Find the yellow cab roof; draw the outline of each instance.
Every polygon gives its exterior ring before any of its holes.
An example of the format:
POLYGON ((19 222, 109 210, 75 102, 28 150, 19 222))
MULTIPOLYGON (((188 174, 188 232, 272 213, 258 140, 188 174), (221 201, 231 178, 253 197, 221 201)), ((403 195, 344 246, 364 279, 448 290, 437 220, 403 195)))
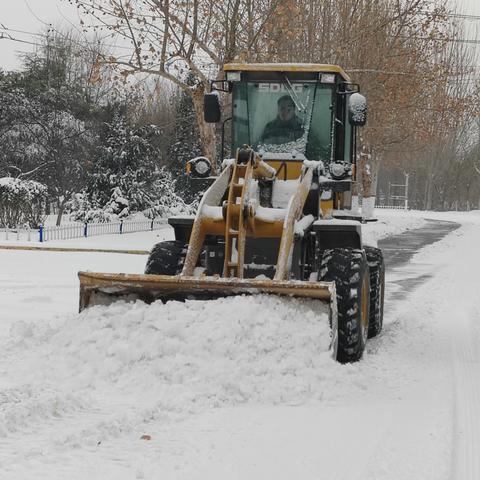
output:
POLYGON ((335 65, 323 64, 301 63, 230 63, 224 65, 224 71, 229 71, 262 72, 313 72, 332 73, 339 74, 346 82, 351 82, 350 78, 344 70, 340 67, 335 65))

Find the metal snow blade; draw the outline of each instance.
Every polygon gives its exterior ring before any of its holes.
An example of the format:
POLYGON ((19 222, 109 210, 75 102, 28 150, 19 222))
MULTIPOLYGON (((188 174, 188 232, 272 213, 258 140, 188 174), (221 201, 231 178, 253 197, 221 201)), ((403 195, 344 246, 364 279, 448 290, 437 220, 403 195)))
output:
POLYGON ((321 300, 329 305, 331 318, 335 316, 336 306, 335 284, 331 282, 298 281, 292 280, 286 281, 263 279, 259 280, 231 278, 174 276, 135 274, 119 274, 84 272, 79 272, 80 286, 80 310, 96 305, 108 305, 118 300, 134 301, 139 300, 149 303, 159 300, 165 302, 169 300, 183 301, 189 299, 196 299, 203 300, 235 295, 250 294, 270 294, 321 300))

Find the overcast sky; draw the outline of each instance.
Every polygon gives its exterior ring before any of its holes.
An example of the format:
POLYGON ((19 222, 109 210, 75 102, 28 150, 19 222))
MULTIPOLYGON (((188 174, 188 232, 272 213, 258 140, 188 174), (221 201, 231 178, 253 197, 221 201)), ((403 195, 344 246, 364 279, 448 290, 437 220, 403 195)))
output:
MULTIPOLYGON (((67 0, 0 0, 0 37, 9 34, 18 40, 26 42, 37 43, 39 38, 34 35, 48 28, 48 24, 52 23, 56 26, 70 22, 78 26, 78 18, 76 10, 67 0)), ((27 43, 22 43, 4 38, 0 38, 0 70, 10 70, 19 68, 19 62, 17 56, 18 52, 32 51, 35 47, 27 43)), ((460 12, 475 15, 480 15, 480 0, 457 0, 460 12)), ((475 37, 476 31, 480 32, 480 20, 467 22, 469 38, 475 37)))

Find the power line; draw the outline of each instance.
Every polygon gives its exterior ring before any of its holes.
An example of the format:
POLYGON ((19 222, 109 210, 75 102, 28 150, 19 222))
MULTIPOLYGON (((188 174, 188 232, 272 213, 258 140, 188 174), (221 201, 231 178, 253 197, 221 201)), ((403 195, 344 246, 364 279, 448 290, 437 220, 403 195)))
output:
MULTIPOLYGON (((6 32, 18 33, 41 38, 45 39, 49 39, 48 34, 30 32, 28 31, 10 28, 11 27, 7 27, 2 23, 0 23, 0 39, 7 39, 24 43, 29 43, 38 46, 43 46, 36 43, 29 42, 13 37, 6 32), (7 33, 6 38, 2 33, 7 33)), ((87 45, 94 47, 98 47, 100 42, 95 43, 90 41, 85 40, 85 42, 78 41, 70 37, 71 42, 83 47, 87 45)), ((131 47, 108 44, 101 44, 102 46, 114 49, 132 50, 131 47)), ((50 25, 49 28, 49 32, 55 33, 59 35, 64 38, 67 36, 50 25)))
POLYGON ((402 40, 407 40, 411 39, 416 40, 421 40, 433 42, 438 42, 457 43, 472 44, 476 45, 480 44, 480 39, 467 39, 447 38, 425 37, 418 37, 413 36, 409 37, 399 37, 397 38, 402 38, 402 40))
POLYGON ((15 42, 26 44, 28 44, 34 46, 40 47, 41 45, 36 43, 12 37, 12 36, 7 34, 7 36, 2 32, 0 32, 0 40, 9 40, 15 42))
POLYGON ((1 23, 0 24, 0 29, 6 31, 10 31, 10 32, 26 34, 32 36, 44 37, 44 34, 39 33, 35 33, 17 29, 13 29, 5 26, 5 24, 1 23))
POLYGON ((476 21, 480 20, 480 15, 461 14, 447 14, 447 17, 452 18, 458 18, 467 20, 476 21))
POLYGON ((480 44, 480 40, 468 39, 450 39, 449 42, 461 43, 468 44, 473 44, 475 45, 480 44))
POLYGON ((41 23, 45 24, 45 22, 37 16, 35 12, 32 9, 28 1, 26 0, 24 0, 24 2, 27 8, 34 17, 35 19, 41 23))

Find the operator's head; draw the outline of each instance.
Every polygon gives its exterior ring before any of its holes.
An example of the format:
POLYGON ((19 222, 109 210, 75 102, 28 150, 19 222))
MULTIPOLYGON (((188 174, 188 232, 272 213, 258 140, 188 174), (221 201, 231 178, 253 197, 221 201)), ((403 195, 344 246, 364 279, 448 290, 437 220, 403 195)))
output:
POLYGON ((278 107, 278 116, 280 120, 284 121, 288 121, 293 119, 295 115, 295 104, 290 96, 284 95, 277 101, 278 107))

